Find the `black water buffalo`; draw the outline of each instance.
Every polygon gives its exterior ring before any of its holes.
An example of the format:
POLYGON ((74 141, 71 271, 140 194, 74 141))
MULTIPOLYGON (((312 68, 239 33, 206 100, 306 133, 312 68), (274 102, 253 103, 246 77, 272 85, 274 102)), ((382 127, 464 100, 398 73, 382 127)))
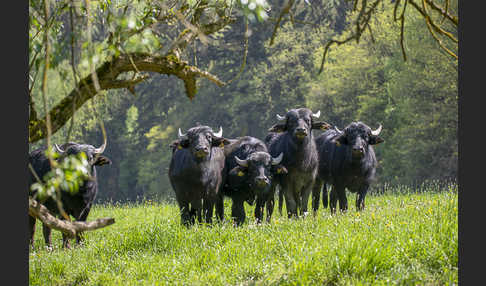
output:
POLYGON ((274 176, 283 176, 286 172, 286 168, 279 164, 283 157, 282 153, 275 158, 271 157, 264 142, 254 137, 246 136, 232 140, 231 144, 225 146, 225 166, 226 180, 223 189, 223 193, 232 199, 232 217, 234 218, 236 225, 241 225, 245 220, 244 201, 252 206, 256 199, 255 218, 257 223, 261 223, 263 219, 263 215, 265 204, 267 207, 267 222, 270 222, 271 216, 273 212, 274 202, 274 194, 271 187, 272 180, 274 176))
POLYGON ((323 204, 325 208, 328 205, 326 182, 333 186, 330 195, 330 209, 333 214, 335 211, 338 198, 341 211, 346 211, 348 207, 345 188, 352 192, 357 194, 356 206, 357 210, 362 210, 365 206, 365 197, 369 187, 374 179, 377 163, 374 151, 372 145, 378 144, 385 141, 379 135, 382 129, 381 124, 377 130, 372 130, 365 124, 361 122, 352 122, 342 132, 337 128, 325 132, 315 139, 319 156, 319 163, 318 174, 315 185, 313 189, 313 210, 317 211, 319 204, 319 199, 321 188, 323 191, 323 204))
MULTIPOLYGON (((68 155, 74 155, 83 152, 85 153, 90 167, 89 171, 90 175, 89 179, 85 180, 76 193, 72 194, 67 190, 61 190, 60 195, 63 210, 69 215, 74 217, 74 221, 86 221, 93 203, 98 191, 97 175, 95 166, 100 166, 111 163, 110 159, 102 155, 106 147, 106 140, 98 149, 91 145, 72 142, 66 143, 59 146, 55 144, 56 151, 61 154, 57 160, 61 160, 68 155)), ((36 176, 41 179, 51 170, 50 162, 45 154, 46 148, 45 147, 32 151, 29 155, 29 162, 35 172, 35 176, 30 169, 29 186, 37 181, 36 176)), ((60 212, 56 201, 52 198, 49 198, 41 203, 54 215, 60 217, 60 212)), ((29 215, 30 237, 30 242, 33 248, 34 236, 36 219, 29 215)), ((51 229, 43 224, 43 231, 45 242, 51 248, 51 229)), ((70 248, 69 240, 63 233, 63 247, 70 248)), ((77 245, 81 242, 82 237, 77 233, 76 238, 77 245)), ((29 191, 29 195, 35 196, 35 191, 29 191)))
POLYGON ((218 219, 223 220, 224 211, 223 206, 223 195, 220 188, 224 178, 223 172, 225 160, 223 148, 225 144, 229 144, 229 140, 222 137, 222 128, 215 134, 209 126, 197 126, 188 130, 187 134, 183 134, 179 128, 179 139, 173 142, 171 145, 173 152, 168 175, 173 189, 181 212, 181 223, 187 226, 195 223, 195 218, 202 224, 202 211, 204 211, 204 217, 207 223, 211 223, 213 214, 214 206, 216 206, 216 212, 218 219))
POLYGON ((301 108, 288 111, 285 117, 277 115, 278 119, 285 122, 272 126, 265 140, 272 158, 283 152, 283 158, 281 163, 288 170, 288 174, 278 179, 272 185, 275 190, 276 185, 280 185, 280 193, 279 208, 281 213, 282 200, 282 196, 285 196, 286 207, 289 218, 293 216, 304 215, 307 211, 307 205, 317 172, 318 157, 316 148, 312 133, 313 129, 325 130, 331 127, 328 123, 314 120, 320 116, 320 110, 315 115, 309 108, 301 108))

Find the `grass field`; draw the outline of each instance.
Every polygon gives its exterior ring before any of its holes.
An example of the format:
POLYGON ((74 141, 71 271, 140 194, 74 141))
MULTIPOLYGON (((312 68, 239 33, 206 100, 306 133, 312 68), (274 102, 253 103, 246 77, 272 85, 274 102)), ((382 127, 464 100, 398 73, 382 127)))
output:
MULTIPOLYGON (((249 220, 241 227, 235 228, 228 222, 210 227, 202 225, 188 229, 180 225, 180 219, 177 206, 173 204, 161 204, 148 201, 141 204, 95 206, 88 220, 103 217, 114 217, 116 221, 114 225, 85 234, 85 245, 68 250, 61 250, 61 234, 53 230, 53 251, 48 252, 44 247, 40 222, 37 226, 35 248, 29 255, 29 276, 31 285, 266 285, 458 285, 458 214, 457 187, 439 192, 388 194, 367 197, 365 210, 359 214, 354 207, 355 196, 348 193, 348 201, 351 207, 347 213, 330 216, 329 209, 320 209, 316 218, 311 215, 304 219, 290 220, 279 215, 276 208, 271 224, 255 225, 253 221, 253 207, 245 205, 249 220)), ((229 219, 231 201, 227 199, 225 203, 225 216, 229 219)))

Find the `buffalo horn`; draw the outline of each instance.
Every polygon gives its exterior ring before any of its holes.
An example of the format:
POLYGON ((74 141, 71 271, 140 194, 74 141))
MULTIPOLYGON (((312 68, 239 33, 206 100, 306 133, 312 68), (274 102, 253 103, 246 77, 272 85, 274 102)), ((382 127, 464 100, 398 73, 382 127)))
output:
POLYGON ((243 167, 248 167, 248 163, 247 160, 245 160, 239 159, 236 155, 235 157, 237 164, 243 167))
POLYGON ((54 146, 57 152, 62 154, 63 152, 64 154, 65 150, 62 150, 60 146, 56 144, 54 144, 54 146))
POLYGON ((340 130, 339 130, 337 126, 334 126, 334 128, 338 133, 342 134, 343 132, 340 130))
POLYGON ((180 128, 178 130, 178 134, 179 138, 185 137, 186 135, 187 134, 183 134, 180 128))
POLYGON ((223 130, 221 126, 220 127, 220 128, 218 132, 219 133, 214 133, 214 136, 217 137, 222 137, 223 130))
POLYGON ((320 112, 321 114, 320 110, 316 113, 312 114, 313 117, 318 118, 320 117, 320 112))
POLYGON ((283 157, 283 152, 279 154, 280 155, 274 158, 272 156, 272 165, 277 165, 282 161, 283 157))
POLYGON ((107 140, 105 136, 104 141, 104 142, 98 149, 97 147, 94 151, 95 154, 101 154, 103 153, 105 149, 107 144, 107 140))
POLYGON ((285 116, 281 116, 278 114, 276 115, 278 120, 281 121, 285 120, 285 116))
POLYGON ((382 125, 380 124, 378 128, 378 129, 371 131, 372 135, 375 135, 376 136, 380 134, 382 130, 382 125))

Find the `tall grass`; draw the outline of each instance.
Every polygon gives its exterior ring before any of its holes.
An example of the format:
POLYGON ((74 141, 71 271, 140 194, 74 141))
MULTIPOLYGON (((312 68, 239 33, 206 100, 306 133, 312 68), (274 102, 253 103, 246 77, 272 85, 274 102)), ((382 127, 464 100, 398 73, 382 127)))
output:
MULTIPOLYGON (((316 217, 310 215, 303 219, 288 219, 275 212, 271 224, 256 225, 253 221, 253 207, 246 206, 248 222, 238 228, 233 227, 229 219, 231 200, 225 200, 225 214, 227 222, 211 226, 197 225, 188 229, 181 225, 177 205, 147 201, 139 204, 123 205, 97 205, 92 211, 90 219, 108 216, 116 218, 116 223, 112 226, 85 234, 85 245, 68 250, 61 249, 61 234, 53 231, 54 250, 50 252, 44 249, 41 227, 37 226, 35 246, 29 257, 29 276, 31 285, 160 285, 173 284, 182 285, 343 285, 450 285, 458 283, 458 259, 457 186, 441 192, 434 191, 418 193, 408 192, 369 196, 366 201, 366 209, 358 214, 353 207, 345 214, 330 215, 329 209, 320 209, 316 217)), ((355 198, 348 193, 348 198, 353 202, 355 198)))

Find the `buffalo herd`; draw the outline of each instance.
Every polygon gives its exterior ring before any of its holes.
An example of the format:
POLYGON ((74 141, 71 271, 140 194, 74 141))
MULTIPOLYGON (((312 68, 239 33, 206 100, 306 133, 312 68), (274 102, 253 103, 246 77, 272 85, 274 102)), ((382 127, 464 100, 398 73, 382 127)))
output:
POLYGON ((269 128, 267 136, 262 140, 249 136, 240 137, 233 139, 223 137, 221 126, 218 133, 214 133, 211 127, 198 125, 188 130, 186 135, 179 128, 179 138, 170 144, 173 153, 168 175, 180 209, 182 224, 189 225, 203 221, 211 223, 215 206, 218 221, 223 219, 223 202, 225 196, 231 198, 232 202, 231 216, 236 226, 244 223, 246 217, 244 203, 255 204, 254 216, 257 223, 261 223, 266 209, 266 221, 270 222, 274 207, 275 195, 278 189, 279 209, 281 213, 284 199, 288 218, 307 216, 308 201, 311 194, 314 214, 318 211, 321 192, 324 207, 330 206, 331 213, 335 213, 338 200, 341 211, 347 211, 346 189, 357 194, 356 210, 364 210, 366 195, 375 175, 377 162, 372 145, 378 144, 384 141, 379 135, 382 129, 381 124, 375 131, 362 122, 352 122, 342 130, 323 121, 319 121, 320 111, 314 113, 308 108, 290 109, 284 116, 277 115, 278 123, 269 128), (323 130, 322 134, 315 138, 311 130, 323 130), (329 198, 326 183, 331 186, 329 198))
MULTIPOLYGON (((341 211, 346 211, 348 207, 345 189, 357 194, 356 208, 359 212, 365 208, 365 197, 376 173, 377 162, 372 145, 378 144, 384 141, 379 135, 382 129, 381 124, 375 131, 362 122, 352 122, 341 131, 338 127, 319 120, 320 111, 314 113, 308 108, 290 109, 284 116, 277 115, 278 123, 269 128, 267 136, 262 140, 249 136, 240 137, 233 139, 223 137, 223 128, 216 132, 210 127, 198 124, 183 133, 179 127, 178 138, 171 143, 172 155, 168 172, 168 176, 180 210, 181 223, 188 226, 198 223, 212 223, 215 208, 218 222, 224 219, 224 196, 232 200, 231 216, 235 225, 242 225, 246 218, 244 204, 255 205, 254 217, 257 223, 262 223, 266 207, 266 222, 270 222, 274 207, 275 196, 278 191, 279 209, 281 214, 284 198, 288 217, 302 217, 307 215, 308 200, 312 193, 312 206, 314 215, 318 211, 321 194, 324 209, 329 205, 331 213, 335 213, 338 200, 341 211), (323 130, 322 134, 314 138, 312 130, 323 130), (326 184, 331 186, 329 197, 326 184)), ((61 201, 66 213, 78 221, 85 221, 97 193, 97 179, 95 167, 111 163, 110 159, 102 155, 106 145, 106 140, 101 147, 70 142, 60 146, 55 145, 56 150, 61 156, 83 152, 87 155, 90 166, 90 178, 83 183, 76 194, 61 192, 61 201)), ((30 153, 29 162, 37 175, 31 173, 29 186, 37 178, 42 178, 50 169, 49 161, 45 154, 45 147, 30 153)), ((53 199, 49 199, 43 204, 55 215, 59 215, 57 204, 53 199)), ((50 229, 44 226, 43 231, 46 244, 51 246, 50 229)), ((30 217, 30 240, 32 244, 35 228, 35 218, 30 217)), ((69 241, 63 235, 63 247, 69 247, 69 241)), ((78 244, 82 237, 77 237, 78 244)))

